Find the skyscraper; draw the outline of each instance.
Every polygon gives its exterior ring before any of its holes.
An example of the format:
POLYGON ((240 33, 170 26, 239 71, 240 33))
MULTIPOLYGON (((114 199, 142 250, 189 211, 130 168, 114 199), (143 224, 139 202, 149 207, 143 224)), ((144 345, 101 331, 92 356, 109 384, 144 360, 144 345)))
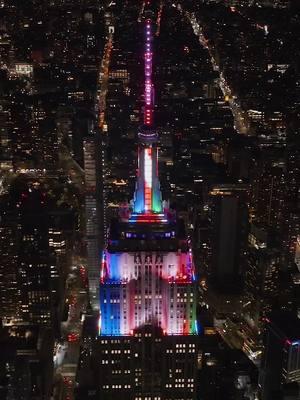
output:
POLYGON ((248 212, 246 204, 247 193, 245 185, 217 185, 210 192, 210 197, 211 213, 210 217, 211 227, 211 252, 212 256, 211 279, 212 283, 217 287, 223 290, 230 290, 238 288, 241 277, 241 267, 244 260, 243 254, 245 250, 247 241, 248 219, 248 212))
POLYGON ((86 137, 84 144, 84 157, 85 179, 85 185, 86 191, 85 198, 86 220, 87 259, 88 269, 89 290, 90 300, 92 308, 99 309, 98 297, 99 295, 99 237, 97 203, 97 195, 96 186, 97 182, 96 173, 97 170, 96 159, 95 137, 86 137))
POLYGON ((147 7, 144 11, 145 51, 145 86, 144 123, 138 134, 138 171, 135 192, 131 211, 117 220, 112 221, 107 247, 102 256, 100 284, 100 306, 99 337, 94 350, 93 365, 96 372, 98 390, 102 399, 109 399, 117 393, 122 394, 122 399, 195 399, 196 393, 197 353, 196 289, 192 254, 183 222, 171 217, 162 200, 158 175, 158 153, 157 144, 158 136, 153 124, 154 92, 152 80, 152 34, 153 26, 151 9, 147 7))
MULTIPOLYGON (((293 314, 286 312, 278 312, 272 315, 266 321, 266 329, 264 339, 265 350, 264 351, 259 380, 260 394, 260 398, 263 400, 283 399, 288 385, 294 383, 300 384, 300 330, 300 320, 293 314)), ((299 398, 296 394, 294 398, 299 398)))
POLYGON ((21 303, 18 288, 18 258, 17 253, 19 244, 17 237, 18 234, 17 223, 9 222, 11 223, 1 221, 0 228, 0 249, 1 253, 0 272, 1 283, 0 284, 0 315, 1 319, 11 321, 12 319, 16 320, 21 318, 21 303))
POLYGON ((247 253, 247 261, 245 271, 245 303, 244 312, 249 319, 251 324, 259 328, 263 317, 270 313, 279 300, 280 290, 280 272, 283 262, 281 251, 276 246, 276 241, 268 231, 262 227, 252 224, 250 228, 247 253))

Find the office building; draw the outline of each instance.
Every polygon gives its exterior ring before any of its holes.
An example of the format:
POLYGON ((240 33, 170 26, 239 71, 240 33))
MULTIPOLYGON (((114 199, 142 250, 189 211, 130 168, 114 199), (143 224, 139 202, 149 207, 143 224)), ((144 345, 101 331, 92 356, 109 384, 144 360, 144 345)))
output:
POLYGON ((195 278, 192 254, 182 221, 177 220, 168 213, 162 200, 158 175, 158 136, 153 124, 154 93, 152 79, 152 10, 146 8, 144 12, 145 48, 145 80, 144 123, 139 131, 138 162, 139 166, 132 208, 128 215, 112 221, 107 246, 102 256, 100 282, 100 306, 99 337, 94 348, 92 364, 99 396, 104 399, 110 399, 119 394, 124 399, 150 399, 154 400, 167 399, 196 399, 196 388, 198 345, 196 311, 196 295, 195 278))
POLYGON ((278 312, 265 319, 266 325, 265 329, 264 342, 265 348, 263 356, 259 381, 260 399, 263 400, 284 399, 291 385, 295 386, 295 390, 294 399, 299 398, 297 394, 297 384, 300 385, 300 319, 293 314, 286 312, 278 312))
POLYGON ((15 326, 8 326, 0 329, 0 349, 1 353, 0 366, 0 398, 6 400, 10 399, 31 400, 50 400, 52 396, 53 354, 51 350, 54 345, 53 333, 51 329, 30 324, 15 326))
POLYGON ((18 320, 21 316, 21 305, 18 287, 18 255, 19 242, 17 224, 12 222, 3 221, 0 225, 0 250, 1 254, 0 267, 0 318, 5 322, 9 323, 13 320, 18 320))
POLYGON ((251 325, 259 330, 263 318, 266 317, 279 302, 280 280, 280 272, 283 266, 283 260, 282 253, 272 238, 272 236, 268 229, 252 224, 250 228, 248 239, 248 245, 245 272, 245 299, 243 312, 251 325))
POLYGON ((89 290, 90 301, 93 308, 99 309, 99 280, 100 276, 99 271, 100 260, 99 239, 99 226, 97 204, 97 175, 96 150, 95 137, 91 136, 85 139, 84 144, 84 158, 85 180, 85 200, 86 222, 87 259, 89 290))
POLYGON ((246 186, 240 185, 219 185, 212 188, 209 195, 210 211, 210 231, 211 265, 209 273, 211 282, 217 287, 223 290, 232 290, 242 288, 240 287, 244 259, 243 257, 247 242, 248 220, 248 212, 246 202, 247 194, 247 190, 246 186))

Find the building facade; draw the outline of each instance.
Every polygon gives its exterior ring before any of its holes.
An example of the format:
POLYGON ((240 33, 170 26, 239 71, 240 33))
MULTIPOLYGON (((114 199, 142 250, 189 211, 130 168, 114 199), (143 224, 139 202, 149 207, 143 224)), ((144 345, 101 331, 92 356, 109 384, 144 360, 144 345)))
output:
POLYGON ((96 148, 95 137, 91 136, 85 139, 84 144, 84 158, 85 180, 85 199, 86 221, 87 260, 88 271, 89 291, 89 295, 91 304, 94 309, 99 309, 99 304, 98 300, 99 294, 99 263, 100 265, 99 236, 98 209, 97 204, 97 167, 96 148))
POLYGON ((224 291, 232 292, 241 287, 242 266, 245 262, 244 258, 244 254, 247 243, 248 221, 248 211, 246 202, 247 198, 247 191, 245 185, 216 185, 210 192, 209 200, 210 208, 210 217, 211 233, 210 237, 211 257, 211 262, 210 279, 214 286, 224 291))
POLYGON ((99 394, 103 399, 110 399, 120 393, 124 399, 146 400, 174 399, 196 399, 197 360, 198 356, 198 328, 196 316, 196 283, 191 247, 185 232, 184 223, 167 210, 162 199, 158 175, 158 151, 157 146, 158 136, 153 126, 154 91, 152 81, 152 21, 153 11, 148 7, 144 10, 145 52, 145 87, 144 124, 139 130, 138 169, 134 198, 127 214, 123 212, 122 217, 112 220, 107 246, 102 255, 100 279, 100 304, 99 337, 95 344, 92 361, 99 394))
POLYGON ((264 350, 259 379, 259 398, 263 400, 280 399, 284 399, 286 394, 292 389, 295 391, 292 398, 299 399, 300 369, 300 342, 299 338, 300 334, 300 320, 293 314, 285 312, 277 312, 266 319, 266 326, 264 338, 264 350))

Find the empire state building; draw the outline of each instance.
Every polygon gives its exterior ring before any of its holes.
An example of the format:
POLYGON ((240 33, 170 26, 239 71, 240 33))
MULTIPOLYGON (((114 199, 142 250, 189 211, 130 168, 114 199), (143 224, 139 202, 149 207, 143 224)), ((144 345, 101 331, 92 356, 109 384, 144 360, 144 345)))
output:
POLYGON ((144 11, 143 27, 144 33, 144 122, 138 133, 138 170, 131 212, 111 225, 107 247, 103 253, 101 266, 99 336, 97 340, 94 361, 100 399, 111 399, 120 394, 122 399, 139 400, 196 399, 196 383, 198 344, 196 313, 196 288, 192 253, 183 222, 176 219, 163 204, 160 188, 158 169, 158 136, 153 124, 154 102, 154 89, 152 80, 153 40, 154 24, 150 7, 144 11))

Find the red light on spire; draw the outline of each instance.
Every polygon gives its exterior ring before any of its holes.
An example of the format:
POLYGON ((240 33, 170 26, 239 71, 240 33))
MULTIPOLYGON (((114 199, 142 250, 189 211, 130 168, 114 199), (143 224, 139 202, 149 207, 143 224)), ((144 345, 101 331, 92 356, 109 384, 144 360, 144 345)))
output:
MULTIPOLYGON (((152 76, 152 52, 151 43, 152 31, 151 20, 147 18, 145 25, 145 37, 146 41, 145 44, 146 49, 144 53, 144 57, 145 63, 144 67, 145 81, 144 97, 145 101, 144 116, 144 124, 149 126, 152 125, 152 115, 153 99, 152 76)), ((150 5, 150 2, 145 3, 150 5)))

